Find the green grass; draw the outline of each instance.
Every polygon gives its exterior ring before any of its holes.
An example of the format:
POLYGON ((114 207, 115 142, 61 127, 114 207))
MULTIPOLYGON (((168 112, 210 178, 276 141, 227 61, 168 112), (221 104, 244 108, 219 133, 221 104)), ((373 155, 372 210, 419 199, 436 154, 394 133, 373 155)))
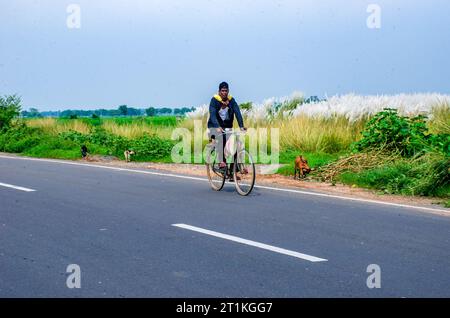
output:
POLYGON ((383 190, 387 193, 394 193, 405 186, 410 182, 406 175, 408 168, 401 165, 397 166, 386 166, 357 173, 353 172, 345 172, 339 175, 338 180, 345 184, 352 185, 365 188, 383 190))
POLYGON ((56 139, 51 136, 44 136, 40 140, 38 144, 30 148, 23 151, 22 154, 33 157, 42 157, 64 159, 75 159, 80 157, 80 151, 78 145, 74 142, 56 139))
MULTIPOLYGON (((20 153, 26 156, 35 157, 59 159, 76 160, 81 158, 80 146, 78 143, 69 141, 63 141, 53 138, 49 138, 37 145, 20 153)), ((89 143, 86 144, 91 155, 109 156, 114 155, 121 160, 125 159, 122 152, 114 154, 108 147, 89 143)), ((172 161, 170 155, 166 156, 138 155, 133 157, 133 161, 140 162, 150 162, 171 163, 172 161)))
POLYGON ((289 150, 280 152, 280 164, 286 164, 278 170, 278 174, 289 176, 294 176, 294 163, 295 159, 298 155, 302 155, 307 158, 309 166, 312 168, 317 168, 321 166, 325 165, 337 159, 343 155, 343 153, 333 153, 335 154, 324 153, 316 152, 318 153, 302 152, 292 150, 289 150))
POLYGON ((448 200, 443 203, 444 207, 449 208, 450 208, 450 199, 448 200))
POLYGON ((67 159, 79 159, 81 156, 80 148, 82 144, 86 144, 89 153, 93 155, 111 155, 122 159, 124 149, 134 149, 137 153, 134 160, 138 161, 161 161, 168 162, 172 146, 172 142, 154 135, 148 134, 132 139, 113 135, 100 128, 93 129, 91 133, 85 134, 73 131, 68 131, 57 134, 47 128, 41 128, 29 127, 25 125, 19 125, 0 134, 0 151, 16 153, 21 153, 28 156, 67 159))
POLYGON ((450 177, 448 173, 450 166, 450 159, 438 156, 433 157, 431 155, 427 157, 411 160, 404 159, 388 164, 381 163, 379 167, 358 172, 345 171, 338 176, 338 181, 349 185, 372 189, 380 190, 385 193, 392 194, 432 196, 450 198, 450 177))

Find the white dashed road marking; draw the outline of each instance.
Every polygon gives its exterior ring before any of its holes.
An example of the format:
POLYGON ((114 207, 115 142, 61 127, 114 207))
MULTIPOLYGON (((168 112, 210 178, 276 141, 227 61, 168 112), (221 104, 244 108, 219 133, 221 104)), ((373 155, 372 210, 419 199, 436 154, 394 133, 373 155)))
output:
POLYGON ((23 187, 13 185, 9 184, 3 183, 0 182, 0 186, 14 189, 27 192, 32 192, 36 191, 36 190, 23 187))
POLYGON ((185 224, 171 224, 173 226, 197 232, 231 241, 247 245, 282 254, 291 256, 312 262, 320 262, 327 261, 327 259, 320 258, 313 256, 281 248, 241 238, 234 236, 221 233, 197 227, 185 224))

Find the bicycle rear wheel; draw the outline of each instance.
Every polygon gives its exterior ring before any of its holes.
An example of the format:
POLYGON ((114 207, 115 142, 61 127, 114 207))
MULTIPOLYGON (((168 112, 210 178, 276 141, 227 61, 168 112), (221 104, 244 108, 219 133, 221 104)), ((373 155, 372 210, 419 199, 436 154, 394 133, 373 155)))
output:
POLYGON ((255 165, 251 156, 246 150, 243 150, 238 153, 233 169, 234 179, 236 187, 237 192, 241 195, 246 196, 250 194, 253 188, 255 183, 256 173, 255 165))
POLYGON ((213 190, 220 191, 223 187, 225 183, 226 173, 227 168, 219 168, 219 164, 217 158, 217 153, 215 147, 211 147, 211 148, 207 153, 206 162, 207 174, 209 182, 213 190))

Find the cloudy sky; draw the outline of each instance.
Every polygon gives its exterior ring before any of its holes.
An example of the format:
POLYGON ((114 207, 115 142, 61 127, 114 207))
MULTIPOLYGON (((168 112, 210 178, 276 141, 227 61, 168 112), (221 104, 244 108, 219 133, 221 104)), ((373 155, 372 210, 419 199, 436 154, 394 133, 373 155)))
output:
POLYGON ((41 110, 104 108, 114 108, 122 104, 142 108, 150 106, 162 107, 196 106, 208 102, 220 81, 228 81, 238 102, 263 100, 268 97, 288 95, 294 91, 301 91, 308 95, 328 96, 353 92, 359 94, 390 94, 406 92, 432 92, 449 93, 450 81, 450 0, 412 0, 193 0, 0 0, 0 95, 18 93, 22 98, 24 108, 35 107, 41 110), (377 4, 381 9, 381 28, 368 28, 368 4, 377 4), (78 23, 73 11, 67 9, 69 4, 77 4, 80 9, 79 28, 70 28, 78 23))

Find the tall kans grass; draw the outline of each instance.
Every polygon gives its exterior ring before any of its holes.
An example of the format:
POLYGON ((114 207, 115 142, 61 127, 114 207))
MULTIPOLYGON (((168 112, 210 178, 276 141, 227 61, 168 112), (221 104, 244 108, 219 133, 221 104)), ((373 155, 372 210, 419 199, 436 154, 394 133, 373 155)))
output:
POLYGON ((280 120, 272 124, 275 127, 280 127, 280 146, 285 149, 297 149, 306 152, 315 152, 334 153, 344 151, 349 149, 350 144, 358 140, 366 120, 361 119, 355 122, 351 122, 343 116, 335 116, 327 118, 322 117, 312 118, 304 115, 300 115, 289 120, 280 120))
MULTIPOLYGON (((352 122, 344 116, 335 116, 327 118, 313 118, 303 115, 292 118, 278 119, 264 122, 260 121, 258 123, 250 121, 244 114, 244 121, 249 128, 266 128, 268 133, 268 140, 270 148, 270 132, 272 128, 279 128, 280 144, 281 150, 297 150, 307 152, 335 153, 344 151, 349 149, 350 144, 358 140, 365 124, 366 120, 362 119, 352 122)), ((193 132, 194 120, 202 120, 202 127, 206 129, 207 114, 202 118, 198 117, 195 119, 188 118, 179 125, 193 132)))
POLYGON ((78 119, 69 119, 43 118, 27 119, 26 124, 30 127, 42 128, 48 134, 56 135, 62 132, 75 131, 80 133, 87 134, 91 132, 94 126, 100 126, 109 133, 130 139, 135 139, 150 134, 154 134, 169 140, 173 129, 177 124, 177 118, 170 116, 162 117, 147 118, 143 117, 133 118, 128 117, 120 118, 92 119, 88 118, 78 119))
MULTIPOLYGON (((244 116, 245 124, 250 127, 280 128, 280 145, 283 150, 293 149, 308 152, 322 152, 333 153, 349 150, 350 144, 358 140, 366 122, 375 114, 385 108, 396 108, 402 116, 413 116, 421 114, 429 117, 428 124, 431 133, 450 133, 450 96, 437 94, 402 94, 389 96, 385 95, 379 96, 361 96, 352 94, 332 97, 324 101, 307 103, 300 93, 295 93, 290 96, 278 98, 269 98, 260 103, 252 104, 250 108, 241 111, 244 116)), ((201 120, 205 123, 208 116, 208 105, 202 105, 187 115, 188 119, 181 125, 187 128, 192 128, 194 119, 201 120)))
POLYGON ((436 134, 440 133, 445 134, 450 134, 450 103, 446 102, 433 107, 431 113, 429 123, 430 132, 436 134))
POLYGON ((26 124, 30 127, 34 127, 43 129, 45 133, 50 133, 48 134, 56 135, 62 132, 70 131, 70 130, 79 132, 87 135, 90 131, 90 125, 85 123, 81 120, 60 120, 53 118, 37 118, 35 119, 26 120, 26 124))

